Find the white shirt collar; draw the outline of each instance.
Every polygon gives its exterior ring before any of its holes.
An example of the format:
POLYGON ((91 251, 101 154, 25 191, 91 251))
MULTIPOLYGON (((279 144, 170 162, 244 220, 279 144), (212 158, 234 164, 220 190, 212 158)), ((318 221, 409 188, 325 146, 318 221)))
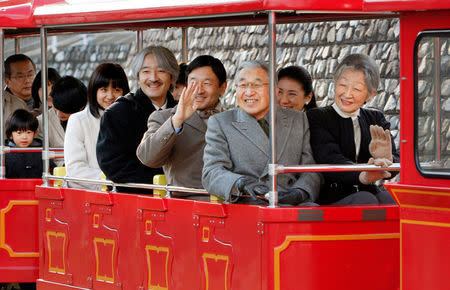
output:
POLYGON ((167 108, 167 99, 163 106, 159 107, 156 105, 152 103, 156 111, 157 110, 161 110, 159 109, 163 110, 167 108))
POLYGON ((359 109, 353 113, 350 114, 342 111, 337 105, 336 103, 333 103, 332 106, 335 111, 343 118, 352 118, 352 120, 356 120, 359 115, 360 109, 359 109))

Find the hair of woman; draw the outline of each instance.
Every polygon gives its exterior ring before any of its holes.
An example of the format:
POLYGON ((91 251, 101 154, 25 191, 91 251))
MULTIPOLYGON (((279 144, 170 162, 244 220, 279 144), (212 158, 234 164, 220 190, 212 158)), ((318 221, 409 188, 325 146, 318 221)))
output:
MULTIPOLYGON (((41 102, 38 91, 41 87, 42 82, 41 79, 41 71, 39 71, 36 76, 32 84, 32 97, 34 101, 33 108, 40 108, 41 106, 41 102)), ((47 78, 49 83, 54 84, 58 81, 61 77, 55 68, 48 68, 47 78)))
POLYGON ((334 78, 335 83, 340 76, 346 69, 351 69, 364 72, 366 84, 369 94, 377 90, 380 80, 379 66, 376 63, 372 58, 364 54, 350 54, 337 66, 334 78))
POLYGON ((50 94, 53 99, 53 104, 54 108, 64 113, 68 114, 72 114, 78 112, 86 106, 87 100, 87 89, 85 85, 78 79, 74 77, 70 76, 64 76, 53 85, 52 91, 50 94))
POLYGON ((111 82, 113 88, 118 88, 122 89, 124 95, 128 94, 130 91, 127 77, 123 69, 119 64, 113 63, 103 63, 96 68, 91 76, 88 86, 87 92, 89 107, 90 112, 94 117, 99 118, 101 109, 105 109, 100 106, 97 100, 97 90, 103 87, 108 87, 111 82))
POLYGON ((281 69, 278 73, 277 80, 279 81, 283 78, 288 78, 293 80, 297 82, 302 85, 306 97, 312 92, 311 100, 304 106, 304 110, 306 111, 313 108, 317 107, 315 95, 313 89, 312 78, 309 72, 304 68, 300 66, 289 66, 281 69))

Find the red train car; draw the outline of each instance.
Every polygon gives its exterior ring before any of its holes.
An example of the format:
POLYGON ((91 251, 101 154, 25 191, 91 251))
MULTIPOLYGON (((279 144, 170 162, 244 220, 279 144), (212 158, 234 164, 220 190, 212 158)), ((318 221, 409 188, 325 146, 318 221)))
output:
MULTIPOLYGON (((221 0, 209 2, 195 1, 188 4, 176 1, 165 4, 136 1, 112 1, 87 4, 83 1, 36 1, 22 12, 25 20, 9 21, 18 13, 11 1, 4 1, 5 8, 0 15, 3 36, 15 36, 41 32, 42 48, 46 50, 46 33, 151 27, 200 26, 277 23, 386 17, 400 17, 401 135, 400 139, 401 165, 399 182, 386 184, 400 206, 379 206, 263 207, 233 204, 221 204, 198 201, 52 187, 48 182, 59 177, 44 175, 44 186, 40 180, 0 180, 0 190, 4 191, 0 198, 0 282, 37 281, 38 289, 359 289, 446 289, 450 287, 450 247, 450 163, 448 147, 448 97, 444 84, 450 48, 449 1, 390 0, 304 1, 243 1, 221 0), (431 112, 422 110, 424 102, 435 102, 435 109, 431 112), (420 134, 427 119, 433 134, 420 134), (419 83, 429 86, 429 96, 419 87, 419 83), (432 67, 426 72, 421 71, 421 66, 432 67)), ((276 33, 270 35, 270 45, 274 48, 276 33)))

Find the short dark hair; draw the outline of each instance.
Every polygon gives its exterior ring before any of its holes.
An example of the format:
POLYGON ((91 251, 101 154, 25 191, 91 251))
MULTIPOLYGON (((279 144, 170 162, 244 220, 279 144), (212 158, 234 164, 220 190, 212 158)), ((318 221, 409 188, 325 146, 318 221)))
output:
POLYGON ((32 64, 35 70, 36 70, 36 67, 34 63, 31 58, 26 55, 22 54, 15 54, 10 56, 5 60, 4 65, 4 69, 5 77, 10 78, 11 76, 11 64, 18 62, 26 61, 30 61, 32 64))
POLYGON ((185 63, 180 63, 179 66, 179 73, 178 78, 176 82, 176 85, 180 84, 186 86, 187 84, 187 73, 186 75, 187 64, 185 63))
POLYGON ((111 63, 103 63, 98 66, 94 71, 90 79, 88 86, 87 93, 89 105, 89 109, 91 113, 94 117, 99 118, 100 116, 99 109, 106 109, 100 106, 97 100, 97 90, 103 87, 108 87, 111 82, 114 88, 122 88, 124 96, 130 92, 127 77, 123 69, 119 64, 111 63))
POLYGON ((304 104, 305 111, 317 107, 315 94, 314 93, 312 83, 312 78, 309 72, 304 68, 300 66, 289 66, 281 69, 278 73, 277 80, 279 81, 283 78, 288 78, 293 80, 297 82, 302 85, 304 91, 306 96, 312 93, 312 97, 308 104, 304 104))
POLYGON ((23 131, 30 130, 34 132, 38 129, 39 124, 37 118, 33 114, 26 110, 22 109, 17 109, 8 119, 6 122, 6 135, 8 139, 12 139, 12 133, 16 131, 23 131))
MULTIPOLYGON (((32 90, 31 88, 32 93, 32 97, 34 101, 33 108, 40 108, 41 104, 41 101, 39 97, 39 93, 38 92, 41 87, 41 71, 39 71, 36 76, 32 84, 32 90)), ((48 68, 47 76, 48 78, 48 82, 52 84, 55 84, 61 77, 57 71, 53 68, 48 68)))
POLYGON ((53 104, 54 108, 64 113, 69 114, 75 113, 80 111, 86 106, 87 100, 87 89, 85 85, 78 79, 74 77, 70 76, 64 76, 56 82, 53 86, 52 92, 50 94, 53 99, 53 104))
POLYGON ((197 57, 192 61, 190 62, 186 69, 186 80, 188 76, 195 68, 210 66, 213 71, 219 80, 219 85, 221 85, 226 82, 227 77, 226 72, 226 71, 222 62, 218 59, 210 55, 202 55, 197 57))

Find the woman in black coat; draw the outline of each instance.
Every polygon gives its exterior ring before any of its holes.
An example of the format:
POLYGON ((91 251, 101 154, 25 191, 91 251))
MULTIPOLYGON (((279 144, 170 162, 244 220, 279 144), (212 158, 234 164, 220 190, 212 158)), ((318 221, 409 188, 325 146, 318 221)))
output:
MULTIPOLYGON (((335 103, 330 106, 314 109, 307 112, 311 133, 310 140, 314 157, 317 163, 326 164, 344 164, 367 163, 386 167, 395 162, 399 162, 399 157, 389 131, 390 124, 380 111, 360 108, 375 95, 379 82, 379 72, 378 65, 368 56, 361 54, 353 54, 346 57, 338 66, 334 77, 335 85, 335 103)), ((363 171, 361 172, 336 172, 324 173, 325 184, 319 197, 319 204, 363 204, 396 203, 387 191, 380 191, 373 182, 392 177, 392 173, 385 171, 363 171)))

